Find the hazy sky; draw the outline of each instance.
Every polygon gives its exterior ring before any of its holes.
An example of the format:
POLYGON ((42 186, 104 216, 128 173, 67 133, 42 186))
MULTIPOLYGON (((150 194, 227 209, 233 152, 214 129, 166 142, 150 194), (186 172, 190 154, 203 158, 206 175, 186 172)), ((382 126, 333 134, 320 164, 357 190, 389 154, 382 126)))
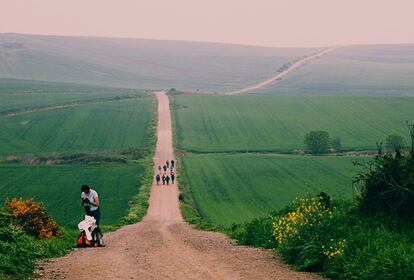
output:
POLYGON ((7 32, 45 34, 146 38, 222 42, 272 46, 314 46, 357 43, 414 43, 414 0, 241 0, 0 0, 0 33, 7 32))

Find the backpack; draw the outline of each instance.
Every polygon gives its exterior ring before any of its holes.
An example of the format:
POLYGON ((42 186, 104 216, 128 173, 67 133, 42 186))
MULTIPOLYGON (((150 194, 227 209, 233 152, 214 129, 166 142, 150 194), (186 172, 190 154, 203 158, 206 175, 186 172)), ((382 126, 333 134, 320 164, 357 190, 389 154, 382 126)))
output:
POLYGON ((81 248, 90 247, 100 247, 104 246, 102 243, 102 239, 103 235, 99 227, 96 227, 92 233, 92 240, 89 240, 87 239, 85 231, 82 231, 79 236, 76 243, 76 246, 81 248))

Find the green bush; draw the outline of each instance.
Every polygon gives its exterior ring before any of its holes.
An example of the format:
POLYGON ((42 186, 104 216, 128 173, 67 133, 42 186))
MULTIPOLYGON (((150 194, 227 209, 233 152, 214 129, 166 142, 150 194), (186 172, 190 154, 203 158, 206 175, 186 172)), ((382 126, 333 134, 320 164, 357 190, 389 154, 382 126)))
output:
POLYGON ((230 236, 234 239, 238 240, 238 243, 244 245, 249 245, 257 247, 261 247, 270 249, 275 247, 276 242, 272 235, 273 229, 273 223, 274 219, 272 215, 267 215, 269 216, 260 217, 253 220, 249 222, 241 224, 233 224, 230 231, 230 236))
POLYGON ((272 248, 280 254, 284 261, 295 266, 298 270, 320 272, 331 279, 414 279, 414 226, 411 222, 393 218, 384 214, 367 216, 358 211, 358 206, 349 201, 333 200, 328 204, 319 199, 306 198, 301 200, 297 200, 287 207, 268 216, 256 219, 250 222, 232 226, 230 235, 242 244, 272 248), (283 224, 282 229, 285 238, 280 239, 274 238, 272 242, 265 242, 275 231, 275 226, 280 227, 279 220, 283 224), (285 222, 289 221, 289 228, 285 222))
POLYGON ((367 214, 385 213, 396 217, 411 218, 414 216, 414 154, 409 153, 403 154, 397 150, 395 154, 388 153, 382 155, 381 150, 378 155, 365 166, 365 170, 359 174, 356 179, 361 185, 360 210, 367 214))
POLYGON ((34 268, 36 259, 54 257, 63 255, 69 251, 74 243, 78 234, 78 230, 72 231, 67 231, 63 230, 63 238, 54 238, 41 240, 29 235, 20 228, 13 225, 15 218, 4 209, 0 207, 0 279, 25 279, 30 277, 34 268))

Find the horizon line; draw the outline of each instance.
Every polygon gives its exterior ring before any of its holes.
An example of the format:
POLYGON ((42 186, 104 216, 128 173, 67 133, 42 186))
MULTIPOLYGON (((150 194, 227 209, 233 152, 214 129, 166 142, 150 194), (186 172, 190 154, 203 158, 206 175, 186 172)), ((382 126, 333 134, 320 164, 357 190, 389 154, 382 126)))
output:
POLYGON ((22 35, 33 36, 41 36, 62 37, 85 38, 110 39, 137 40, 159 41, 176 42, 181 42, 207 44, 216 44, 229 45, 250 47, 271 48, 302 48, 302 49, 338 47, 349 46, 358 46, 381 45, 414 45, 414 42, 387 42, 365 43, 356 43, 336 44, 326 45, 304 46, 271 46, 255 44, 228 42, 196 40, 178 39, 149 38, 137 37, 108 36, 88 35, 77 35, 69 34, 71 35, 57 34, 35 33, 7 32, 0 32, 0 34, 22 35))

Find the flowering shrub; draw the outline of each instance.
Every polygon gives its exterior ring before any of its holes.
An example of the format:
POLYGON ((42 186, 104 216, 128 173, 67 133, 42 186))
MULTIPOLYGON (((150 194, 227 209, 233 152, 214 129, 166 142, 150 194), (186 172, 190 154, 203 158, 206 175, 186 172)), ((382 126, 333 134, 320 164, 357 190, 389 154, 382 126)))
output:
POLYGON ((15 198, 11 200, 6 199, 6 203, 10 209, 11 214, 15 219, 15 223, 20 226, 25 231, 29 234, 38 238, 42 239, 61 236, 61 229, 47 212, 43 204, 36 202, 32 199, 23 200, 22 198, 15 198))
POLYGON ((329 198, 326 194, 321 193, 319 197, 295 199, 285 211, 275 216, 273 223, 273 235, 277 245, 275 249, 280 252, 287 262, 295 264, 300 270, 317 271, 323 270, 329 260, 336 259, 343 255, 346 249, 346 242, 342 233, 339 229, 343 218, 341 212, 336 211, 336 208, 331 206, 329 198))
POLYGON ((300 238, 300 233, 305 227, 308 228, 313 227, 321 223, 323 220, 332 218, 333 216, 332 211, 328 208, 325 207, 321 201, 314 198, 303 198, 297 199, 293 202, 293 208, 297 209, 287 213, 286 215, 280 216, 278 220, 273 222, 273 234, 278 244, 283 244, 287 239, 291 238, 296 237, 300 238))

